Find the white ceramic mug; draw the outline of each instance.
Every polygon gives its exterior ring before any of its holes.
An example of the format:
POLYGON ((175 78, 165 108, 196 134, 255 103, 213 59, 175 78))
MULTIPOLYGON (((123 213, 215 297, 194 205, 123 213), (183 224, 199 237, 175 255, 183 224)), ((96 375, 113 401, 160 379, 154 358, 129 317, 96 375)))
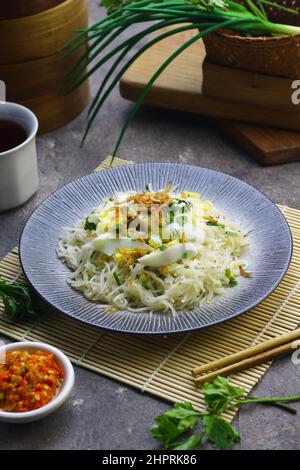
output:
POLYGON ((36 191, 38 187, 38 173, 35 137, 38 129, 38 121, 35 115, 27 108, 18 104, 10 102, 0 101, 0 120, 11 121, 20 125, 24 128, 27 136, 25 140, 19 145, 9 150, 0 153, 0 211, 14 208, 26 202, 36 191))

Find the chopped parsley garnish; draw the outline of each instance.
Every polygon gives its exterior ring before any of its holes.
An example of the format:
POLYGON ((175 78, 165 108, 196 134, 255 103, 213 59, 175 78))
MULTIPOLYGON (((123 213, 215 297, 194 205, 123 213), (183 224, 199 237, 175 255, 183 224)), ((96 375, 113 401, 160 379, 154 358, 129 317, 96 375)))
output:
POLYGON ((95 230, 97 226, 94 222, 90 222, 88 218, 88 216, 85 220, 84 229, 87 230, 95 230))

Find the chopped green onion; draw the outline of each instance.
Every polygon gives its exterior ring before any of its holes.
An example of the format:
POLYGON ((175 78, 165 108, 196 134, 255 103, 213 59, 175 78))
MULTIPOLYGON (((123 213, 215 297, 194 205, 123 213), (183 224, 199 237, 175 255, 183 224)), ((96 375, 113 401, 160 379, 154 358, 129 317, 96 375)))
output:
POLYGON ((121 282, 118 274, 116 273, 118 272, 114 272, 113 275, 116 282, 119 287, 121 284, 121 282))
POLYGON ((147 290, 150 290, 150 286, 149 288, 148 284, 144 281, 141 282, 143 288, 147 290))
POLYGON ((178 204, 184 203, 189 209, 191 206, 191 202, 184 199, 178 199, 178 204))
POLYGON ((236 279, 229 268, 228 267, 225 271, 225 275, 229 280, 229 287, 233 287, 237 285, 238 283, 236 279))
POLYGON ((186 215, 182 215, 177 218, 181 219, 179 221, 180 225, 183 225, 187 223, 188 221, 188 217, 186 215))
POLYGON ((239 234, 237 232, 229 231, 225 231, 225 234, 233 237, 238 237, 239 234))
POLYGON ((159 250, 162 251, 164 251, 168 248, 166 246, 162 244, 162 245, 159 246, 159 250))
POLYGON ((89 221, 88 216, 85 220, 84 229, 87 230, 95 230, 97 227, 98 226, 94 223, 89 221))
POLYGON ((173 223, 174 222, 175 214, 173 211, 170 211, 170 223, 173 223))
POLYGON ((195 308, 195 304, 190 304, 186 306, 186 309, 189 310, 193 310, 195 308))
POLYGON ((217 222, 208 221, 207 220, 206 225, 211 226, 217 226, 221 228, 225 228, 225 225, 223 224, 221 224, 217 222))
POLYGON ((238 282, 233 276, 231 279, 230 277, 229 283, 229 287, 233 287, 237 285, 238 283, 238 282))

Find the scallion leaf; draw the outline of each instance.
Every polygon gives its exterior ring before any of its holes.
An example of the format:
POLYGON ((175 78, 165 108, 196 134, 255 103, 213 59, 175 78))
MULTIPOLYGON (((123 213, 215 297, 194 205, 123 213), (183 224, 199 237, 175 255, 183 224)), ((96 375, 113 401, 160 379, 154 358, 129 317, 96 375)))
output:
POLYGON ((85 230, 90 230, 88 231, 94 230, 98 227, 97 226, 94 222, 90 222, 88 218, 88 216, 85 220, 84 227, 85 230))
POLYGON ((159 246, 159 250, 161 251, 165 251, 167 248, 167 246, 163 244, 159 246))
POLYGON ((122 284, 118 274, 115 270, 115 272, 113 274, 115 280, 118 286, 120 286, 122 284))
POLYGON ((225 225, 220 223, 211 221, 207 221, 206 224, 206 225, 211 226, 216 226, 224 229, 225 227, 225 225))

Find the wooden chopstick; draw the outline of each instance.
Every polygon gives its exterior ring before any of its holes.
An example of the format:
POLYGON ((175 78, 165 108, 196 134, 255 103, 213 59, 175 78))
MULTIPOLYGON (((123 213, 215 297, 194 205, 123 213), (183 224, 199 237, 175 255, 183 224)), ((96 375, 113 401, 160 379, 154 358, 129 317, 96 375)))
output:
MULTIPOLYGON (((288 343, 292 344, 294 340, 300 339, 300 328, 293 331, 264 342, 257 345, 216 360, 198 367, 192 370, 192 375, 195 377, 206 372, 213 371, 217 368, 219 373, 216 375, 221 375, 220 371, 228 366, 236 364, 244 360, 261 354, 262 353, 277 349, 278 347, 288 343)), ((264 358, 261 362, 264 362, 266 355, 264 358)), ((276 357, 277 356, 272 356, 269 358, 276 357)), ((279 354, 277 355, 284 354, 284 352, 279 354)), ((211 374, 207 374, 206 377, 210 375, 211 374)), ((287 352, 291 350, 289 348, 287 352)))
POLYGON ((214 371, 196 378, 195 379, 195 386, 201 386, 205 382, 211 381, 220 375, 226 377, 231 374, 250 368, 258 364, 266 362, 269 360, 281 355, 286 354, 294 350, 295 350, 295 346, 294 341, 290 342, 282 345, 268 350, 234 363, 222 368, 214 370, 214 371))

